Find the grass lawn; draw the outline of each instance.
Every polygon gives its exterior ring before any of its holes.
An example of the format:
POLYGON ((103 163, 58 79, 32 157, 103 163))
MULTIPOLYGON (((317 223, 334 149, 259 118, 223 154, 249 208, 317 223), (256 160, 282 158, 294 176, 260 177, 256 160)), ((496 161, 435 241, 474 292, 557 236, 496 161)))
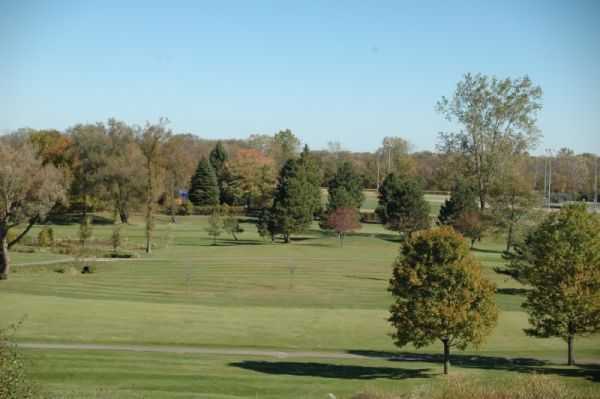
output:
MULTIPOLYGON (((358 233, 347 238, 342 249, 334 237, 321 234, 316 228, 287 245, 262 241, 253 225, 246 222, 239 242, 223 234, 215 247, 205 231, 205 217, 179 217, 177 225, 169 225, 162 216, 157 224, 156 249, 150 257, 96 263, 97 273, 82 275, 74 268, 58 274, 56 264, 33 266, 27 264, 69 257, 48 252, 11 254, 16 265, 10 279, 0 284, 0 327, 20 319, 25 319, 15 338, 22 341, 78 343, 103 343, 270 348, 285 350, 312 350, 367 354, 371 359, 279 359, 251 356, 49 350, 25 350, 35 379, 55 392, 76 392, 73 397, 172 397, 280 397, 326 397, 330 391, 338 397, 348 397, 360 390, 403 392, 437 379, 441 368, 425 354, 441 352, 438 344, 418 351, 410 347, 401 350, 412 353, 415 360, 393 361, 379 357, 400 352, 392 343, 386 318, 391 298, 386 290, 393 260, 399 249, 397 236, 376 225, 367 225, 358 233), (111 393, 101 396, 97 390, 109 387, 111 393)), ((525 336, 521 329, 527 326, 527 315, 520 310, 522 286, 493 270, 503 262, 500 256, 501 242, 486 241, 474 253, 481 260, 485 275, 498 285, 497 301, 501 309, 500 322, 493 335, 481 348, 469 350, 465 356, 455 358, 456 372, 481 375, 499 383, 525 371, 550 372, 572 385, 600 390, 600 337, 577 339, 575 352, 580 362, 594 365, 564 369, 566 344, 559 339, 536 339, 525 336), (529 359, 511 363, 508 358, 529 359)), ((143 225, 136 217, 122 232, 130 250, 142 253, 143 225)), ((94 225, 95 243, 106 243, 112 231, 112 225, 94 225)), ((76 238, 77 225, 53 226, 57 238, 76 238)))

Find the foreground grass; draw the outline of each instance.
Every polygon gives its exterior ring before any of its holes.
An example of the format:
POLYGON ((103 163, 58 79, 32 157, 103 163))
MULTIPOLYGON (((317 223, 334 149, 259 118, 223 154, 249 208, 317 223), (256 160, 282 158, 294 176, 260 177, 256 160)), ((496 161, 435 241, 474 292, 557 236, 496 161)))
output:
MULTIPOLYGON (((327 398, 330 393, 339 398, 349 398, 360 392, 377 392, 390 397, 417 390, 425 385, 437 385, 445 381, 440 374, 439 364, 421 360, 399 361, 372 359, 349 360, 279 359, 258 357, 178 355, 168 354, 116 352, 71 351, 27 351, 34 377, 52 392, 60 393, 69 392, 69 398, 292 398, 327 398)), ((600 377, 597 369, 548 366, 523 366, 513 365, 504 367, 500 364, 494 370, 491 363, 480 362, 471 367, 453 367, 455 375, 476 379, 484 378, 488 386, 507 386, 516 376, 535 372, 552 376, 577 392, 594 392, 596 384, 600 377)))
MULTIPOLYGON (((401 349, 419 360, 395 362, 380 358, 399 353, 388 336, 387 309, 392 300, 386 289, 399 246, 398 237, 376 225, 365 225, 360 232, 347 238, 343 249, 335 238, 322 234, 315 229, 288 245, 272 244, 259 238, 252 224, 244 223, 240 242, 223 235, 215 247, 205 231, 205 217, 180 217, 176 225, 170 225, 161 217, 157 226, 156 248, 151 258, 142 253, 144 234, 140 218, 122 229, 128 250, 141 253, 139 259, 96 263, 97 273, 81 275, 75 267, 66 273, 55 273, 56 265, 16 266, 9 280, 0 285, 0 327, 25 317, 16 339, 23 341, 79 343, 104 343, 243 347, 330 351, 368 354, 372 359, 335 361, 296 360, 170 354, 28 350, 36 379, 57 392, 81 389, 81 397, 95 397, 98 387, 115 386, 118 393, 100 397, 136 397, 134 392, 142 392, 144 397, 324 397, 329 391, 346 398, 359 391, 382 389, 388 393, 407 392, 416 385, 431 382, 440 369, 427 354, 440 352, 439 344, 419 351, 409 347, 401 349), (425 369, 416 376, 400 377, 404 369, 425 369)), ((520 307, 525 287, 494 270, 503 263, 500 253, 503 243, 488 239, 473 252, 481 260, 484 274, 498 285, 497 302, 501 310, 498 327, 483 346, 454 359, 461 371, 495 381, 509 380, 517 372, 543 369, 576 386, 598 386, 597 367, 562 369, 567 346, 560 339, 535 339, 523 335, 528 319, 520 307), (523 359, 515 365, 512 359, 523 359)), ((576 356, 581 363, 600 363, 600 340, 597 336, 576 340, 576 356)), ((14 254, 15 263, 25 264, 66 259, 47 250, 43 252, 14 254)), ((111 236, 112 225, 94 225, 94 240, 99 246, 111 236)), ((76 238, 77 225, 53 226, 57 239, 76 238)))

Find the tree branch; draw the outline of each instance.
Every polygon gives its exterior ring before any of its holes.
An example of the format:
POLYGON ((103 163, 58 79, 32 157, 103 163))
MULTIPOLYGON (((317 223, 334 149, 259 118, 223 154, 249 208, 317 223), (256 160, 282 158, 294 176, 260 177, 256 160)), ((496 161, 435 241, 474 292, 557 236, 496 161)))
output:
POLYGON ((13 240, 8 243, 8 247, 9 249, 15 244, 21 240, 29 231, 32 227, 39 219, 39 214, 30 219, 30 220, 26 229, 13 240))

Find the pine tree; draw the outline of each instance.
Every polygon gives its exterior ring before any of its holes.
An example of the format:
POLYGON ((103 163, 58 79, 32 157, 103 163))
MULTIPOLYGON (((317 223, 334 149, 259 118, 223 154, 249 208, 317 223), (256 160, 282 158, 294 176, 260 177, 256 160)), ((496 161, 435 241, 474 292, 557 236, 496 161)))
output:
POLYGON ((384 224, 387 229, 404 233, 409 235, 418 230, 428 228, 430 224, 429 215, 429 205, 425 199, 421 186, 420 181, 415 178, 409 177, 402 177, 392 173, 386 177, 379 190, 379 205, 376 210, 377 214, 384 224))
POLYGON ((328 184, 328 197, 327 212, 330 213, 335 210, 341 208, 352 208, 359 209, 363 202, 364 198, 361 176, 356 173, 351 162, 347 161, 338 166, 335 174, 328 184))
POLYGON ((478 210, 478 206, 477 201, 478 199, 476 190, 474 186, 470 184, 465 180, 459 178, 456 181, 452 189, 450 198, 443 203, 440 209, 438 219, 439 223, 443 225, 450 225, 455 227, 456 222, 460 219, 463 214, 478 210))
POLYGON ((189 199, 194 205, 201 206, 214 206, 219 204, 219 189, 215 172, 210 163, 206 158, 202 158, 199 162, 195 173, 192 177, 189 192, 189 199))
POLYGON ((228 154, 220 141, 218 141, 214 148, 211 151, 209 155, 209 160, 211 165, 215 172, 220 195, 219 200, 220 204, 226 204, 233 205, 233 200, 231 196, 231 191, 227 189, 228 181, 232 178, 231 174, 227 172, 226 164, 229 158, 228 154))

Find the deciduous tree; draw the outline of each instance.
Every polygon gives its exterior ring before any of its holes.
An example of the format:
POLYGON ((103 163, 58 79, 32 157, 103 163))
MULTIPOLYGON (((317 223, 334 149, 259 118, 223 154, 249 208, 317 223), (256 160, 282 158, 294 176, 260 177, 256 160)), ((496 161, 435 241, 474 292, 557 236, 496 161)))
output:
POLYGON ((43 165, 42 159, 36 157, 35 152, 31 145, 27 142, 4 137, 0 141, 0 280, 9 278, 10 267, 9 249, 23 238, 35 223, 42 220, 57 202, 66 200, 64 174, 50 163, 43 165), (26 228, 9 241, 8 232, 23 223, 26 228))
POLYGON ((491 188, 499 171, 508 163, 513 155, 522 154, 534 146, 540 136, 537 126, 537 113, 542 107, 541 101, 542 91, 540 87, 535 85, 527 76, 515 79, 500 79, 479 74, 466 74, 462 81, 458 83, 454 95, 450 98, 443 97, 437 104, 438 111, 450 121, 458 123, 462 129, 456 133, 441 133, 440 138, 440 149, 448 154, 454 155, 457 162, 454 166, 462 171, 466 177, 474 180, 479 200, 480 210, 485 210, 491 188))
POLYGON ((327 226, 337 233, 340 242, 340 246, 343 247, 344 240, 346 233, 352 232, 361 228, 361 225, 359 219, 359 214, 357 209, 353 207, 347 208, 337 208, 330 212, 327 217, 327 226))
POLYGON ((449 226, 420 231, 406 240, 403 244, 400 255, 395 263, 389 289, 396 300, 391 307, 389 320, 394 328, 393 338, 396 344, 401 347, 411 343, 418 348, 428 345, 437 340, 443 344, 444 354, 444 374, 448 373, 450 349, 454 347, 463 350, 470 344, 479 345, 488 336, 496 324, 498 312, 494 302, 495 288, 493 284, 482 277, 480 267, 475 258, 470 254, 468 246, 464 239, 449 226))
POLYGON ((527 310, 531 327, 524 331, 529 335, 543 338, 550 337, 561 337, 568 343, 568 365, 575 364, 574 350, 574 338, 600 332, 600 215, 587 212, 585 205, 570 205, 562 208, 559 212, 550 214, 541 224, 527 235, 524 241, 515 245, 515 254, 512 258, 510 267, 517 278, 533 288, 528 292, 523 307, 527 310))

